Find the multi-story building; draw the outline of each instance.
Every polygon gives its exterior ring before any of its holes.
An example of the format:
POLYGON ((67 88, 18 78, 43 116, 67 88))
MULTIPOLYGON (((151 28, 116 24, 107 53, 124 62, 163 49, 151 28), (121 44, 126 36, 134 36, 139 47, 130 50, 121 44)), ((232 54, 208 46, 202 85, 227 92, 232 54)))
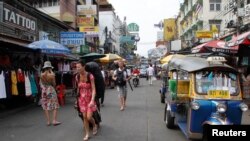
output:
POLYGON ((116 14, 112 5, 106 1, 107 2, 100 3, 99 8, 99 27, 100 31, 99 34, 100 42, 100 46, 103 47, 105 53, 116 53, 120 54, 120 37, 122 34, 122 30, 123 23, 120 19, 116 14))
POLYGON ((231 33, 236 33, 238 30, 238 33, 245 32, 250 30, 250 0, 243 0, 239 1, 233 0, 225 0, 227 1, 223 1, 223 23, 225 24, 225 28, 222 33, 221 31, 221 36, 227 35, 231 33))
POLYGON ((86 44, 80 48, 84 48, 82 53, 97 52, 99 51, 99 38, 97 32, 99 32, 98 29, 99 20, 98 15, 98 1, 96 0, 23 0, 39 10, 65 23, 78 30, 78 31, 85 32, 85 40, 86 44))
POLYGON ((28 3, 32 6, 36 8, 40 11, 49 15, 57 19, 66 23, 74 28, 76 27, 76 21, 75 17, 76 13, 76 8, 77 0, 22 0, 28 3))
MULTIPOLYGON (((211 31, 212 27, 213 24, 217 27, 219 34, 224 27, 224 25, 222 22, 223 15, 222 2, 224 0, 184 0, 184 3, 181 4, 180 11, 178 18, 179 18, 177 21, 180 25, 178 32, 178 34, 181 38, 182 40, 187 41, 195 42, 198 39, 194 36, 196 35, 196 31, 211 31)), ((210 40, 208 39, 201 39, 204 40, 210 40)))

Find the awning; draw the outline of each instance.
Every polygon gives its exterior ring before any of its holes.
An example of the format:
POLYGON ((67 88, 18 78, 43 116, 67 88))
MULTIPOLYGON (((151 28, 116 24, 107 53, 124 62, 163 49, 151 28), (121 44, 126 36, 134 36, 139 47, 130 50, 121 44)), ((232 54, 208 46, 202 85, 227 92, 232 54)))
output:
POLYGON ((226 42, 219 40, 213 40, 208 42, 207 42, 197 46, 193 48, 191 52, 194 53, 208 53, 215 52, 229 54, 236 54, 238 52, 238 48, 240 48, 236 45, 237 46, 228 46, 227 47, 226 42))
POLYGON ((39 50, 35 50, 27 47, 27 45, 28 43, 21 41, 17 39, 13 39, 2 37, 0 35, 0 50, 4 51, 8 51, 12 52, 16 51, 17 52, 35 52, 39 50))
POLYGON ((250 45, 250 31, 246 32, 242 34, 237 37, 237 44, 239 44, 250 45))
POLYGON ((235 36, 232 36, 231 40, 228 40, 226 43, 227 45, 231 47, 231 46, 246 45, 250 45, 250 31, 243 33, 237 36, 233 35, 235 36))

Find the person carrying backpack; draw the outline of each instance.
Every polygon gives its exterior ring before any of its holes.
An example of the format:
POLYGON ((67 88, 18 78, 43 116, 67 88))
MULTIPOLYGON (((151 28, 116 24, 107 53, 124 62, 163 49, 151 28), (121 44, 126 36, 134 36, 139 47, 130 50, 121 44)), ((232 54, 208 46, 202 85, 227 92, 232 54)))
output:
POLYGON ((120 110, 123 111, 126 105, 127 91, 127 81, 129 81, 130 77, 130 72, 126 70, 125 66, 124 68, 124 63, 122 60, 118 62, 119 68, 114 71, 113 79, 116 83, 117 87, 117 90, 119 94, 120 104, 120 110))
POLYGON ((85 70, 85 63, 82 62, 82 61, 78 61, 76 65, 77 71, 79 74, 79 78, 77 81, 78 88, 79 94, 77 101, 78 107, 81 113, 82 113, 84 126, 85 130, 85 136, 83 139, 84 141, 88 140, 90 136, 89 131, 89 124, 91 123, 93 126, 93 135, 96 135, 97 133, 98 127, 97 123, 94 119, 93 117, 93 113, 97 110, 97 106, 95 100, 96 92, 96 88, 94 79, 95 79, 93 75, 85 70))

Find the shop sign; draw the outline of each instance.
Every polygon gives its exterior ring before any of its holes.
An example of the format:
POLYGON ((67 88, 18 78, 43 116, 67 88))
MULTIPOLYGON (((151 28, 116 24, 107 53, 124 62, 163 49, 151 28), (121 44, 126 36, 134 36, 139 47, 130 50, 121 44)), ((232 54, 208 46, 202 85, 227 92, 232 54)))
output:
POLYGON ((93 32, 95 31, 91 32, 84 32, 86 33, 85 36, 86 37, 99 37, 99 32, 93 32))
POLYGON ((60 35, 61 44, 64 45, 83 45, 85 44, 85 40, 84 33, 80 32, 61 32, 60 35))
POLYGON ((95 5, 78 5, 77 8, 77 14, 80 15, 97 15, 97 6, 95 5))
POLYGON ((135 23, 130 23, 127 28, 128 28, 128 31, 131 32, 139 32, 139 26, 135 23))
POLYGON ((133 36, 121 36, 120 39, 120 43, 134 43, 135 42, 132 37, 133 36))
POLYGON ((78 17, 77 20, 77 25, 80 26, 94 26, 94 17, 78 17))
POLYGON ((10 26, 28 31, 36 32, 37 25, 37 21, 36 18, 33 17, 13 7, 9 5, 4 3, 2 9, 0 9, 3 14, 4 15, 0 17, 1 18, 0 21, 2 21, 4 23, 9 25, 10 26))
POLYGON ((213 32, 211 31, 197 31, 196 33, 196 37, 199 38, 212 38, 213 36, 213 32))
POLYGON ((81 26, 80 28, 80 32, 99 32, 99 27, 97 26, 81 26))
POLYGON ((176 25, 175 20, 174 18, 170 18, 168 19, 164 19, 164 36, 163 34, 164 38, 164 41, 169 41, 173 39, 176 34, 176 25))

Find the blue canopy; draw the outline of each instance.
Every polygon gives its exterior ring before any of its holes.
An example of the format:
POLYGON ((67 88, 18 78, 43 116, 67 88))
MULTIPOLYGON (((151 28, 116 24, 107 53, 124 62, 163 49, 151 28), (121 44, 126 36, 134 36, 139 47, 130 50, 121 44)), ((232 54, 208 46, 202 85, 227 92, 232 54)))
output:
POLYGON ((70 50, 66 47, 56 42, 49 40, 39 40, 41 41, 36 41, 28 45, 29 48, 36 49, 40 49, 42 53, 51 54, 69 54, 70 52, 70 50))

